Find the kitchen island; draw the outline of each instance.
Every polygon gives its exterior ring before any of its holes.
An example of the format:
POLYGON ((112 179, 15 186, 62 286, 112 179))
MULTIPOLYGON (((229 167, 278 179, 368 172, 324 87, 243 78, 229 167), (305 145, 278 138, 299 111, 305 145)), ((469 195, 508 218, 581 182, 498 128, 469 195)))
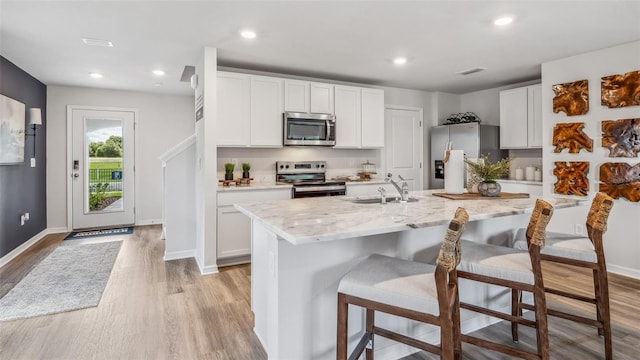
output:
MULTIPOLYGON (((426 262, 434 262, 447 225, 458 207, 464 207, 470 215, 470 221, 463 237, 470 240, 509 246, 514 229, 526 226, 536 198, 521 199, 451 200, 431 195, 435 191, 417 191, 410 194, 419 201, 406 203, 368 204, 354 202, 355 198, 343 196, 272 201, 268 202, 236 204, 236 208, 251 218, 252 226, 252 263, 251 306, 255 316, 254 330, 271 360, 335 359, 336 325, 336 294, 339 281, 355 264, 373 253, 426 262)), ((461 280, 460 294, 463 301, 480 304, 499 310, 508 310, 510 293, 503 289, 461 280)), ((439 338, 438 330, 423 324, 412 323, 382 314, 375 320, 380 324, 403 333, 409 333, 426 341, 437 342, 439 338)), ((416 351, 403 345, 376 338, 376 359, 395 359, 416 351)), ((349 331, 350 349, 357 341, 362 330, 364 312, 356 307, 349 307, 349 331)), ((490 325, 494 320, 478 314, 462 311, 462 332, 468 332, 490 325)), ((547 199, 557 210, 584 204, 584 202, 567 199, 547 199)))

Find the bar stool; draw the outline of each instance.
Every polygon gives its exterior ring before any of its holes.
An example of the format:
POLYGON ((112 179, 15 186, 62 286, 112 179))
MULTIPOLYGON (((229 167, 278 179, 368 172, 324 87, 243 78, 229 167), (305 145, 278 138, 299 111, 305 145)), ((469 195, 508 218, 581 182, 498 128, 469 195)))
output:
MULTIPOLYGON (((535 317, 535 322, 513 314, 509 314, 472 304, 461 302, 460 307, 472 311, 509 321, 513 323, 536 327, 537 352, 534 353, 465 334, 461 335, 461 341, 509 355, 527 359, 549 359, 549 347, 545 297, 540 261, 540 249, 545 245, 545 230, 553 212, 553 207, 544 200, 538 199, 528 225, 525 238, 532 244, 528 253, 507 247, 461 240, 461 246, 465 250, 462 255, 462 259, 458 267, 458 277, 475 281, 533 293, 535 317)), ((515 304, 514 292, 510 303, 515 304)))
POLYGON ((365 333, 348 359, 357 359, 366 348, 366 360, 373 360, 375 334, 439 355, 443 359, 461 359, 459 302, 456 271, 456 267, 460 260, 460 238, 468 221, 468 214, 464 209, 458 208, 447 229, 439 254, 436 266, 374 254, 354 267, 340 282, 338 292, 337 360, 347 360, 348 333, 347 328, 349 303, 366 309, 365 333), (435 345, 422 341, 379 327, 375 325, 375 312, 381 312, 439 326, 441 339, 440 347, 435 345))
MULTIPOLYGON (((597 320, 552 309, 547 309, 548 315, 566 319, 596 327, 599 335, 604 336, 605 355, 607 360, 612 359, 612 342, 607 271, 602 239, 602 235, 606 230, 608 217, 613 205, 613 198, 603 193, 597 193, 593 200, 586 221, 588 238, 569 234, 546 232, 547 245, 541 252, 540 256, 541 260, 592 269, 594 285, 594 297, 588 297, 553 288, 545 287, 544 292, 580 301, 594 304, 596 308, 597 320)), ((527 250, 528 242, 522 235, 522 231, 519 231, 516 236, 515 249, 527 250)), ((531 309, 531 305, 522 302, 522 293, 514 295, 518 299, 515 310, 518 315, 522 315, 522 309, 531 309)), ((517 324, 512 324, 514 336, 517 340, 517 324)))

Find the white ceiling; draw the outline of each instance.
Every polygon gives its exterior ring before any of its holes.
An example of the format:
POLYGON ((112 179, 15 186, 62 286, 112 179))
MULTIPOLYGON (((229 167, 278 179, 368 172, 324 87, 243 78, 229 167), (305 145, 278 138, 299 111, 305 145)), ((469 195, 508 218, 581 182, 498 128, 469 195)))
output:
POLYGON ((640 39, 640 1, 366 1, 300 1, 276 2, 254 1, 14 1, 0 0, 0 54, 47 85, 65 85, 179 94, 192 94, 190 86, 178 80, 185 65, 195 65, 205 46, 218 47, 219 65, 344 81, 424 90, 463 93, 539 78, 541 63, 640 39), (89 47, 81 42, 82 37, 110 40, 116 45, 112 48, 89 47), (502 14, 513 14, 516 22, 504 28, 496 28, 491 21, 502 14), (243 28, 252 28, 259 35, 249 42, 237 35, 243 28), (486 67, 486 71, 466 76, 454 73, 474 67, 486 67), (390 61, 397 56, 406 56, 409 62, 403 67, 394 66, 390 61), (157 79, 150 72, 158 67, 166 71, 165 78, 157 79), (92 71, 103 72, 104 78, 97 80, 87 76, 92 71))

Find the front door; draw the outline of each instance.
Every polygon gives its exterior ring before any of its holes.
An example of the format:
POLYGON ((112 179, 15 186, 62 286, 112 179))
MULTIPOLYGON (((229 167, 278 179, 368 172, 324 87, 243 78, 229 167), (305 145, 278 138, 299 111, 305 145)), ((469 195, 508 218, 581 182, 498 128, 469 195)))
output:
POLYGON ((129 110, 104 110, 87 108, 69 107, 72 132, 71 184, 72 190, 72 229, 81 229, 133 224, 135 221, 134 208, 134 125, 136 112, 129 110))
POLYGON ((423 190, 423 184, 422 168, 423 137, 421 111, 414 109, 401 109, 387 108, 385 111, 385 155, 387 171, 393 174, 394 181, 399 175, 406 179, 410 190, 423 190))

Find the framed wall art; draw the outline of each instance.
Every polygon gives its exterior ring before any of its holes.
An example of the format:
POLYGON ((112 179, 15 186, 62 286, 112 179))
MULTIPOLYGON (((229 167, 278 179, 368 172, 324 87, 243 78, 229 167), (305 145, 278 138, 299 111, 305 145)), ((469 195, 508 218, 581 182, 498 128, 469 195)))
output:
POLYGON ((557 123, 553 130, 553 144, 555 147, 554 152, 558 153, 567 148, 569 153, 579 153, 581 148, 589 152, 593 152, 593 141, 587 134, 583 132, 584 124, 583 122, 579 122, 575 123, 557 123))
POLYGON ((585 115, 589 110, 589 97, 588 80, 581 80, 575 82, 553 85, 552 88, 554 93, 553 104, 553 113, 565 112, 567 116, 585 115))
POLYGON ((622 197, 627 199, 632 202, 636 202, 640 201, 640 163, 633 165, 626 163, 611 163, 605 163, 600 166, 599 181, 600 179, 599 191, 603 192, 615 199, 622 197))
POLYGON ((558 194, 567 195, 587 196, 589 189, 589 181, 587 175, 589 171, 589 162, 571 162, 567 163, 563 161, 559 162, 554 162, 555 167, 552 173, 556 176, 557 180, 554 186, 554 192, 558 194))
POLYGON ((601 88, 601 104, 610 108, 616 108, 630 106, 636 106, 640 105, 640 70, 635 70, 619 76, 619 74, 602 77, 601 88))
POLYGON ((636 157, 640 150, 640 118, 632 118, 634 119, 608 120, 602 121, 602 147, 608 148, 609 152, 609 157, 636 157))
POLYGON ((18 164, 24 162, 25 126, 25 104, 0 94, 0 165, 11 164, 18 164))

